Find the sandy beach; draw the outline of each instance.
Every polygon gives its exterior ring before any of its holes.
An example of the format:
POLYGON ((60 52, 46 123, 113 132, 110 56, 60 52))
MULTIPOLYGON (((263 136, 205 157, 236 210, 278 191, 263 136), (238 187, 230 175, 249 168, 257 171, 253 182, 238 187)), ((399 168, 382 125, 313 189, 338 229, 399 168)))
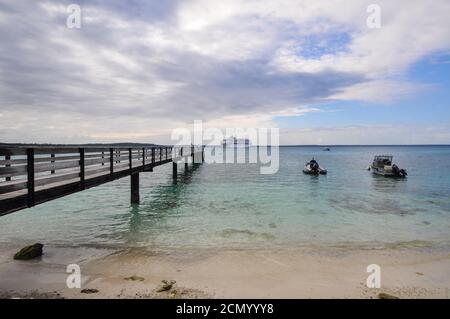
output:
POLYGON ((376 298, 381 291, 402 298, 449 298, 450 276, 450 252, 441 250, 432 251, 419 248, 367 250, 362 249, 352 250, 340 248, 306 248, 275 251, 254 250, 194 251, 149 252, 144 249, 131 249, 121 250, 90 248, 74 248, 45 246, 45 252, 41 258, 31 261, 15 261, 12 257, 19 247, 14 245, 2 246, 0 261, 0 295, 5 298, 190 298, 376 298), (82 281, 81 289, 68 289, 66 285, 66 266, 72 263, 80 264, 82 281), (381 266, 381 289, 366 288, 366 266, 375 263, 381 266), (158 292, 162 280, 176 281, 172 288, 163 292, 158 292), (82 289, 96 289, 96 293, 81 293, 82 289))

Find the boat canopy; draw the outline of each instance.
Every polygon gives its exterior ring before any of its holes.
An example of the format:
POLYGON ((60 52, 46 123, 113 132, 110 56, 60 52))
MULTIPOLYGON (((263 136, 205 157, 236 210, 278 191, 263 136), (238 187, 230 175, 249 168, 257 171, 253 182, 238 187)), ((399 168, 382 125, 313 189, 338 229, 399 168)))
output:
POLYGON ((379 156, 375 156, 374 161, 373 161, 376 166, 392 165, 392 162, 393 156, 389 155, 377 155, 379 156))
POLYGON ((375 155, 374 161, 383 161, 385 160, 392 161, 393 157, 394 156, 388 155, 377 155, 376 157, 375 155))

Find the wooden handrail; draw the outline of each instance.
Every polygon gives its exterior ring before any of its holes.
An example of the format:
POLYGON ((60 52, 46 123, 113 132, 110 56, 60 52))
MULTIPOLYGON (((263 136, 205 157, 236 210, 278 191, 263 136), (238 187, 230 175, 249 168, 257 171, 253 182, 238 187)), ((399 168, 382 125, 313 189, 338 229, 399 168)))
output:
POLYGON ((152 171, 154 167, 178 160, 184 156, 190 156, 202 148, 191 147, 191 152, 183 152, 183 147, 158 146, 150 147, 131 147, 127 148, 121 147, 60 147, 46 146, 44 147, 14 147, 8 148, 0 147, 0 171, 0 216, 11 212, 41 203, 111 181, 137 172, 152 171), (127 155, 122 151, 127 151, 127 155))

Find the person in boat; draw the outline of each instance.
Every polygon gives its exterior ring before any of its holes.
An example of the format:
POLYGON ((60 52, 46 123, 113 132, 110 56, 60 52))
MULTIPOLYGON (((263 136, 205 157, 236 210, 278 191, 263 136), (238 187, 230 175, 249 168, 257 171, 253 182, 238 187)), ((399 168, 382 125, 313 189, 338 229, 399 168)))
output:
POLYGON ((319 165, 315 159, 314 160, 314 156, 310 162, 309 161, 309 165, 311 169, 311 170, 316 171, 319 169, 319 165))
POLYGON ((312 175, 321 174, 325 174, 327 173, 326 169, 321 168, 318 163, 313 156, 312 160, 311 160, 305 164, 305 168, 304 168, 303 172, 307 174, 314 174, 312 175))

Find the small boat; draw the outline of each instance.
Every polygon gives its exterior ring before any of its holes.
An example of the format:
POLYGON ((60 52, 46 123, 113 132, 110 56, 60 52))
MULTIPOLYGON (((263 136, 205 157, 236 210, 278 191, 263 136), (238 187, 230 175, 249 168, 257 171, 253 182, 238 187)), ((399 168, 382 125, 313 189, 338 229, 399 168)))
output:
POLYGON ((313 158, 313 159, 305 164, 303 171, 303 173, 311 175, 316 175, 323 174, 321 175, 327 174, 327 170, 321 167, 320 166, 317 161, 313 158))
POLYGON ((372 163, 369 167, 368 170, 377 175, 387 176, 394 177, 404 177, 407 175, 407 171, 405 169, 401 169, 396 165, 392 163, 393 156, 389 155, 376 155, 372 163))
POLYGON ((323 151, 330 151, 330 148, 326 147, 328 148, 324 148, 323 151))

